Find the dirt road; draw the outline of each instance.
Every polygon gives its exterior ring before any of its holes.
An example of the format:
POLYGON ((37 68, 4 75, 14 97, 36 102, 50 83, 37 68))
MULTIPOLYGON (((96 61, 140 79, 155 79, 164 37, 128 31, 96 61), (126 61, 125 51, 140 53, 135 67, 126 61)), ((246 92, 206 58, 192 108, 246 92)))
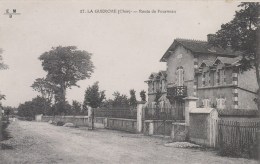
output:
POLYGON ((168 163, 174 164, 181 163, 203 164, 214 163, 232 163, 236 164, 240 163, 244 164, 249 163, 257 163, 257 161, 244 159, 221 157, 216 155, 216 152, 210 151, 205 151, 197 149, 188 149, 168 147, 164 147, 165 140, 158 138, 150 137, 139 134, 131 134, 117 131, 100 129, 94 131, 90 131, 85 128, 72 128, 55 126, 47 123, 37 122, 18 121, 10 124, 8 128, 13 138, 1 142, 4 147, 2 145, 3 150, 0 149, 0 164, 27 163, 33 164, 38 163, 110 163, 161 163, 159 164, 168 163))

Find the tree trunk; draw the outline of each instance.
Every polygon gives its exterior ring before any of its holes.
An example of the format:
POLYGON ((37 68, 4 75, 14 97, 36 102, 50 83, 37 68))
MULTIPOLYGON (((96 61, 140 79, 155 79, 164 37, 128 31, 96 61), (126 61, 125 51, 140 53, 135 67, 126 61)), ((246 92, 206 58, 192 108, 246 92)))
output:
POLYGON ((65 111, 65 107, 66 97, 66 88, 64 82, 61 86, 61 93, 60 97, 61 95, 60 99, 62 106, 62 110, 66 115, 67 111, 65 111))

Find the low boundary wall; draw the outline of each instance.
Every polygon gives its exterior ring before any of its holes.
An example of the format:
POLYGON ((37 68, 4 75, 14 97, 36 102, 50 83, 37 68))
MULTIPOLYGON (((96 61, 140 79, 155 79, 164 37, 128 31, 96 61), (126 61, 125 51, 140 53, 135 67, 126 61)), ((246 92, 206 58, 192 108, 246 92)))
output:
POLYGON ((88 126, 89 124, 88 120, 88 116, 42 116, 42 120, 43 122, 47 122, 51 120, 56 122, 61 121, 65 123, 72 123, 77 126, 88 126))
POLYGON ((106 128, 115 130, 128 131, 126 132, 136 133, 137 131, 137 120, 135 119, 131 119, 115 118, 107 118, 107 124, 106 128))
MULTIPOLYGON (((114 118, 101 117, 94 117, 94 127, 97 128, 104 128, 116 130, 125 131, 133 133, 136 133, 137 131, 137 120, 135 119, 114 118)), ((72 123, 77 126, 91 126, 91 118, 90 118, 87 116, 42 116, 42 120, 43 122, 47 122, 51 120, 56 122, 61 121, 65 123, 72 123)))

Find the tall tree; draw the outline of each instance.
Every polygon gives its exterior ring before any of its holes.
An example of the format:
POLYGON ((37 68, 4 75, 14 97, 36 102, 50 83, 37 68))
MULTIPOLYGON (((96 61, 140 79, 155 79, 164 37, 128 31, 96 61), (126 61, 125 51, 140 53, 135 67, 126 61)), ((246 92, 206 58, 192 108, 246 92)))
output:
MULTIPOLYGON (((248 2, 244 3, 241 3, 238 7, 242 8, 235 13, 235 17, 229 22, 225 24, 222 24, 221 29, 217 32, 214 40, 212 43, 218 46, 225 48, 229 46, 235 51, 239 51, 243 54, 243 58, 240 62, 240 67, 239 67, 241 71, 246 71, 251 69, 255 69, 257 82, 260 88, 260 76, 259 72, 260 56, 260 45, 259 47, 260 39, 260 32, 259 28, 260 18, 260 6, 258 2, 248 2)), ((260 109, 260 93, 258 88, 258 97, 257 99, 258 109, 260 109)))
POLYGON ((129 104, 131 108, 136 108, 137 106, 137 102, 135 93, 137 92, 133 89, 131 89, 130 92, 129 104))
POLYGON ((143 89, 140 93, 140 96, 142 101, 146 101, 146 93, 143 89))
POLYGON ((95 82, 93 85, 88 87, 85 92, 85 96, 83 106, 84 104, 84 108, 86 108, 87 104, 88 105, 93 108, 97 108, 101 106, 102 103, 105 98, 105 91, 100 91, 99 88, 98 82, 95 82))
POLYGON ((42 61, 43 71, 44 69, 47 73, 47 77, 45 77, 55 84, 59 90, 55 95, 61 105, 61 107, 66 104, 66 90, 67 88, 71 88, 73 86, 78 86, 77 83, 79 80, 83 80, 87 78, 90 78, 94 70, 94 66, 91 60, 91 54, 86 51, 78 50, 77 47, 73 46, 61 47, 63 46, 60 46, 53 48, 49 51, 42 54, 39 58, 40 61, 42 61))

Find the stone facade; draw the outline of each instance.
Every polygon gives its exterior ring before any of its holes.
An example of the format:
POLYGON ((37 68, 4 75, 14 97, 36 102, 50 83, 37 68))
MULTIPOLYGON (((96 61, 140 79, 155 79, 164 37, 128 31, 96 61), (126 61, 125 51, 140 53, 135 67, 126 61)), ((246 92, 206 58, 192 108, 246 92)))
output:
POLYGON ((197 103, 197 107, 217 108, 226 110, 231 109, 256 109, 256 105, 253 99, 256 97, 257 84, 254 69, 241 73, 238 71, 239 61, 242 59, 241 54, 234 52, 229 48, 225 50, 218 47, 214 47, 206 41, 202 41, 183 39, 175 39, 171 46, 167 50, 160 61, 162 62, 166 62, 167 66, 166 71, 161 71, 158 73, 152 73, 147 81, 148 85, 148 105, 152 106, 155 96, 156 89, 162 91, 162 100, 166 105, 174 110, 178 108, 183 108, 183 98, 191 96, 198 97, 197 103), (170 90, 177 93, 170 94, 170 90))

